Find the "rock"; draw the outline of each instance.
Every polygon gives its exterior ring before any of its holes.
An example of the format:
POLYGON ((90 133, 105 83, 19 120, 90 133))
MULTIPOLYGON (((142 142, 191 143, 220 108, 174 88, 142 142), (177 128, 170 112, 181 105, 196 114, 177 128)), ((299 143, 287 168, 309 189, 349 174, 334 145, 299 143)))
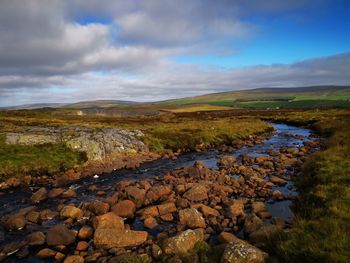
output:
POLYGON ((222 243, 226 243, 224 244, 237 240, 238 238, 236 236, 228 232, 221 232, 218 237, 218 240, 222 243))
POLYGON ((75 191, 73 189, 69 188, 69 189, 62 193, 62 197, 65 198, 75 198, 77 195, 75 191))
POLYGON ((125 192, 128 198, 133 201, 136 205, 137 207, 141 207, 143 205, 145 198, 146 193, 144 189, 141 189, 135 186, 127 186, 129 187, 125 188, 125 192))
POLYGON ((124 230, 124 223, 122 218, 116 215, 112 212, 109 212, 109 213, 96 217, 96 220, 95 229, 113 229, 117 231, 118 232, 123 232, 124 230))
POLYGON ((218 159, 217 166, 221 169, 229 170, 235 166, 236 162, 236 158, 232 156, 223 156, 218 159))
POLYGON ((146 197, 151 203, 158 201, 161 198, 168 195, 172 192, 172 188, 170 186, 166 186, 160 185, 162 186, 154 186, 150 188, 147 192, 146 197))
POLYGON ((157 259, 160 258, 160 257, 162 254, 163 253, 161 248, 156 244, 153 244, 151 250, 152 248, 152 254, 153 258, 157 259))
POLYGON ((195 204, 197 205, 192 205, 191 208, 195 208, 199 210, 205 217, 212 216, 216 217, 220 215, 220 214, 217 210, 205 205, 201 204, 195 204))
POLYGON ((40 231, 39 231, 31 233, 27 237, 27 239, 30 246, 39 246, 44 244, 46 238, 44 233, 40 231))
POLYGON ((68 256, 64 261, 64 263, 84 263, 84 258, 82 256, 78 255, 71 255, 73 256, 68 256))
POLYGON ((272 240, 276 240, 277 237, 282 234, 283 230, 284 229, 280 226, 272 225, 265 225, 261 227, 256 231, 252 232, 249 236, 249 240, 250 242, 259 246, 260 246, 269 242, 272 240))
POLYGON ((10 216, 5 222, 4 226, 6 230, 10 231, 14 231, 23 229, 26 226, 27 222, 23 215, 17 214, 10 216))
POLYGON ((17 241, 8 244, 4 246, 0 254, 4 254, 6 258, 6 256, 9 256, 17 252, 25 246, 26 246, 26 242, 17 242, 17 241))
POLYGON ((89 248, 89 244, 85 241, 79 241, 76 247, 76 250, 79 251, 85 251, 89 248))
POLYGON ((38 212, 33 211, 29 212, 26 216, 26 220, 33 223, 38 224, 40 221, 40 213, 38 212))
POLYGON ((83 211, 80 209, 70 205, 66 206, 64 206, 60 212, 60 216, 66 218, 68 218, 77 219, 77 218, 82 216, 83 215, 83 211))
POLYGON ((94 235, 94 243, 97 248, 109 249, 114 247, 118 248, 125 247, 134 247, 143 244, 147 240, 148 234, 146 231, 141 231, 125 230, 124 232, 120 232, 115 229, 101 229, 97 228, 94 235))
POLYGON ((163 252, 167 254, 172 254, 185 253, 194 247, 196 243, 203 240, 204 238, 204 233, 203 229, 199 229, 191 230, 189 229, 173 237, 167 239, 163 242, 162 247, 163 252))
POLYGON ((244 231, 249 234, 256 231, 263 226, 263 221, 258 217, 254 214, 250 214, 245 218, 244 225, 244 231))
POLYGON ((245 217, 244 206, 244 200, 234 200, 230 206, 229 205, 228 211, 230 216, 233 217, 239 218, 243 218, 245 217))
POLYGON ((273 176, 274 177, 270 177, 270 181, 273 183, 277 185, 283 186, 287 184, 287 181, 281 178, 273 176))
POLYGON ((264 163, 264 162, 269 160, 269 156, 258 156, 255 158, 255 162, 258 163, 264 163))
POLYGON ((229 242, 225 249, 221 259, 221 263, 264 263, 266 260, 268 256, 266 253, 244 241, 239 239, 229 242))
POLYGON ((260 212, 267 211, 266 205, 262 202, 253 202, 251 206, 252 210, 253 213, 258 214, 260 212))
POLYGON ((144 218, 150 217, 148 216, 155 217, 159 216, 159 212, 157 206, 150 206, 145 208, 140 211, 141 217, 141 218, 145 219, 144 218))
POLYGON ((272 193, 273 198, 277 200, 283 200, 284 198, 284 196, 281 191, 277 190, 274 190, 272 193))
POLYGON ((50 198, 55 198, 61 195, 64 191, 64 189, 62 188, 53 188, 53 189, 49 191, 48 196, 50 198))
POLYGON ((171 213, 178 211, 177 210, 175 203, 171 202, 167 202, 169 203, 164 203, 157 206, 159 214, 160 215, 162 216, 163 215, 171 213))
POLYGON ((39 203, 47 199, 48 198, 47 191, 45 187, 43 187, 41 188, 32 195, 31 200, 34 203, 39 203))
POLYGON ((164 221, 168 222, 172 222, 174 219, 173 215, 171 214, 173 213, 170 213, 162 215, 159 217, 164 221))
POLYGON ((54 217, 58 216, 59 213, 55 211, 52 211, 48 209, 41 211, 40 214, 40 220, 44 221, 53 219, 54 217))
POLYGON ((65 245, 69 245, 75 242, 75 238, 76 234, 74 231, 69 230, 66 226, 62 224, 58 224, 51 228, 47 231, 46 240, 47 244, 50 246, 65 245))
POLYGON ((54 258, 57 252, 53 250, 48 248, 45 248, 41 250, 36 254, 36 258, 37 257, 41 259, 45 259, 54 258))
POLYGON ((124 200, 119 202, 111 208, 111 211, 117 215, 123 218, 133 218, 136 210, 136 206, 133 201, 128 200, 124 200))
POLYGON ((153 217, 149 217, 144 220, 144 225, 146 228, 153 229, 157 227, 158 225, 158 224, 157 220, 153 217))
POLYGON ((56 262, 62 262, 64 260, 65 256, 63 253, 59 252, 57 252, 54 259, 55 259, 56 262))
POLYGON ((179 218, 180 224, 181 224, 188 227, 193 229, 198 228, 205 228, 206 226, 205 220, 203 218, 200 212, 198 212, 198 210, 194 208, 187 208, 189 209, 184 209, 179 211, 179 218))
POLYGON ((191 201, 195 201, 193 202, 207 200, 208 198, 208 194, 207 196, 208 190, 205 186, 204 186, 200 184, 195 184, 195 185, 190 188, 192 189, 190 189, 184 193, 183 198, 185 198, 191 201))
POLYGON ((81 239, 88 239, 92 238, 93 234, 93 228, 89 226, 85 225, 79 230, 78 235, 78 237, 81 239))
POLYGON ((96 215, 101 215, 106 214, 109 210, 110 209, 110 205, 107 203, 97 200, 92 202, 91 202, 88 207, 90 211, 91 211, 96 215))
POLYGON ((266 211, 260 211, 262 212, 258 212, 257 214, 260 218, 264 220, 269 219, 273 216, 272 215, 270 212, 266 211))

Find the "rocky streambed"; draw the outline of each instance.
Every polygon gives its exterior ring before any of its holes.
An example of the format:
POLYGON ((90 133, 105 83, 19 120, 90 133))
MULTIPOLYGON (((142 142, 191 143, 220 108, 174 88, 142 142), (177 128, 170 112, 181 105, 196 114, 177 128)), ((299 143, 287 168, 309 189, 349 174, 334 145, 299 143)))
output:
MULTIPOLYGON (((273 124, 276 133, 268 139, 256 141, 231 152, 225 152, 213 149, 197 153, 189 153, 181 155, 175 160, 166 159, 144 164, 137 169, 116 171, 112 173, 82 179, 64 188, 38 187, 20 188, 0 194, 0 214, 1 218, 0 239, 0 261, 11 262, 22 260, 26 262, 40 262, 44 260, 50 262, 125 262, 127 256, 134 257, 135 262, 166 262, 172 260, 180 260, 180 255, 193 249, 198 242, 205 242, 221 251, 221 262, 264 262, 268 255, 260 249, 269 241, 290 228, 293 218, 291 209, 292 201, 297 195, 291 176, 298 176, 302 164, 310 153, 318 149, 319 141, 313 138, 309 130, 281 124, 273 124)), ((220 150, 228 150, 224 147, 220 150)))

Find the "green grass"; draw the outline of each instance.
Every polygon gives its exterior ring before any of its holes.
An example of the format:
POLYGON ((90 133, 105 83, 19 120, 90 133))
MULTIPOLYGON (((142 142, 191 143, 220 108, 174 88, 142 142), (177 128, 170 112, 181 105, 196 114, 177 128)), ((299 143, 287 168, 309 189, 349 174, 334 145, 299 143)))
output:
POLYGON ((12 176, 18 177, 24 175, 52 175, 65 170, 81 163, 85 160, 84 156, 80 153, 74 152, 62 144, 33 146, 15 145, 9 145, 5 144, 5 137, 0 135, 0 180, 12 176))

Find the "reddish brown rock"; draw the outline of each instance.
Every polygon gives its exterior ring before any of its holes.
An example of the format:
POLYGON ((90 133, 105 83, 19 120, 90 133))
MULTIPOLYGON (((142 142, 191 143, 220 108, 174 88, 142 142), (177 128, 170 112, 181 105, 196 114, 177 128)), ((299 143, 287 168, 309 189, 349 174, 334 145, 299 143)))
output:
POLYGON ((148 234, 146 231, 141 231, 125 230, 124 232, 120 232, 115 229, 101 229, 97 228, 94 235, 94 243, 97 248, 109 249, 111 248, 134 247, 143 244, 147 240, 148 234))
POLYGON ((39 246, 44 244, 46 238, 44 233, 40 231, 39 231, 31 233, 27 237, 27 239, 30 246, 39 246))
POLYGON ((71 255, 73 256, 68 256, 64 261, 64 263, 84 263, 84 258, 82 256, 78 255, 71 255))
POLYGON ((159 215, 163 215, 171 213, 178 211, 177 210, 175 203, 171 202, 167 202, 169 203, 164 203, 157 206, 159 213, 159 215))
POLYGON ((220 215, 220 213, 215 209, 205 205, 201 204, 194 204, 196 205, 192 205, 191 208, 195 208, 199 210, 205 217, 212 216, 216 217, 220 215))
POLYGON ((196 184, 193 186, 188 191, 187 190, 183 196, 183 198, 185 198, 191 201, 195 201, 193 202, 207 200, 208 198, 208 188, 200 184, 196 184))
POLYGON ((92 238, 93 234, 93 228, 89 226, 85 225, 79 230, 78 235, 79 239, 88 239, 92 238))
POLYGON ((64 191, 64 189, 62 188, 53 188, 53 189, 49 191, 48 196, 50 198, 55 198, 61 195, 64 191))
POLYGON ((159 216, 159 212, 157 206, 150 206, 145 208, 140 211, 141 217, 141 218, 145 219, 144 218, 150 217, 148 216, 155 217, 159 216))
POLYGON ((82 216, 83 215, 83 211, 80 209, 70 205, 66 206, 64 206, 60 212, 60 215, 61 217, 75 219, 82 216))
POLYGON ((76 250, 79 251, 85 251, 89 248, 89 244, 85 241, 79 241, 76 247, 76 250))
POLYGON ((35 211, 33 211, 29 212, 26 216, 26 220, 33 223, 38 224, 40 221, 40 213, 35 211))
POLYGON ((190 229, 181 233, 174 237, 169 238, 164 241, 162 245, 162 249, 164 253, 168 254, 172 254, 185 253, 193 248, 197 242, 202 241, 204 238, 204 233, 203 229, 199 229, 191 230, 190 229))
POLYGON ((74 231, 69 230, 66 226, 62 224, 59 224, 49 229, 46 236, 46 241, 49 246, 68 245, 69 245, 75 242, 75 238, 76 234, 74 231))
POLYGON ((224 169, 228 170, 234 167, 236 163, 236 158, 232 156, 223 156, 221 157, 220 157, 217 163, 217 165, 220 169, 224 169))
POLYGON ((119 202, 111 208, 111 211, 117 215, 124 218, 133 218, 136 210, 136 206, 135 203, 130 200, 124 200, 119 202))
POLYGON ((146 193, 144 189, 141 189, 135 186, 127 186, 129 187, 125 188, 125 192, 128 198, 129 199, 133 201, 136 205, 137 207, 141 207, 144 202, 146 193))
POLYGON ((41 188, 32 195, 31 200, 34 203, 39 203, 47 199, 48 198, 47 193, 47 191, 45 187, 43 187, 41 188))
POLYGON ((48 248, 45 248, 41 250, 36 254, 36 258, 37 257, 41 259, 45 259, 54 258, 57 252, 53 250, 48 248))
POLYGON ((69 189, 62 193, 62 197, 65 198, 75 198, 77 195, 75 191, 73 189, 69 188, 69 189))
POLYGON ((275 184, 278 185, 283 186, 287 184, 287 181, 281 178, 274 176, 272 177, 270 177, 270 181, 275 184))
POLYGON ((193 208, 188 208, 190 209, 184 209, 179 211, 179 218, 180 224, 181 224, 188 227, 193 229, 198 228, 205 228, 206 226, 205 220, 203 218, 201 214, 197 209, 193 208))
POLYGON ((230 216, 233 217, 239 218, 243 218, 245 217, 244 206, 245 206, 244 203, 245 203, 244 200, 240 200, 234 200, 230 206, 229 205, 228 211, 230 216))
POLYGON ((231 233, 227 232, 221 232, 218 237, 218 240, 222 243, 229 243, 238 239, 236 236, 231 233))
POLYGON ((92 202, 91 202, 88 207, 89 207, 89 210, 93 212, 96 215, 101 215, 105 214, 109 211, 110 207, 111 206, 107 203, 97 200, 92 202))
POLYGON ((124 224, 123 219, 112 212, 110 212, 103 215, 96 217, 96 222, 94 226, 96 230, 97 228, 101 229, 114 229, 118 231, 116 232, 123 232, 124 230, 124 224))
POLYGON ((266 205, 262 202, 253 202, 251 206, 252 208, 252 212, 256 214, 260 212, 267 211, 266 205))
POLYGON ((263 226, 263 221, 258 217, 254 214, 250 214, 245 218, 244 225, 244 231, 249 234, 256 231, 263 226))
POLYGON ((157 201, 161 198, 170 194, 172 191, 171 187, 167 186, 160 185, 162 186, 154 186, 150 188, 147 192, 146 197, 151 203, 157 201))
POLYGON ((149 217, 144 220, 144 225, 146 228, 153 229, 157 227, 158 225, 158 224, 157 220, 153 217, 149 217))
POLYGON ((17 214, 10 216, 5 222, 4 226, 6 230, 10 231, 14 231, 23 229, 26 226, 27 222, 23 215, 17 214))

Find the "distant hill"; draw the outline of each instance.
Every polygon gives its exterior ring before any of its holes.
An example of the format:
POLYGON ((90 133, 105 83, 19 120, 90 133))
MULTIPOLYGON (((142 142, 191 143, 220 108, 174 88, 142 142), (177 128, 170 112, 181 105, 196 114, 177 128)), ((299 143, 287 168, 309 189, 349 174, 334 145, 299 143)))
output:
POLYGON ((168 110, 176 112, 178 107, 190 107, 192 104, 191 110, 199 109, 199 106, 193 107, 193 105, 203 105, 203 109, 211 110, 216 109, 216 110, 232 108, 319 108, 342 107, 350 107, 350 86, 311 86, 307 87, 285 88, 270 88, 270 87, 247 90, 232 91, 216 93, 184 98, 155 102, 144 103, 131 101, 108 100, 85 101, 74 103, 52 103, 24 105, 5 108, 11 110, 49 108, 65 108, 77 110, 83 110, 101 114, 101 112, 108 110, 120 112, 134 111, 138 114, 143 111, 151 113, 161 110, 168 110))

